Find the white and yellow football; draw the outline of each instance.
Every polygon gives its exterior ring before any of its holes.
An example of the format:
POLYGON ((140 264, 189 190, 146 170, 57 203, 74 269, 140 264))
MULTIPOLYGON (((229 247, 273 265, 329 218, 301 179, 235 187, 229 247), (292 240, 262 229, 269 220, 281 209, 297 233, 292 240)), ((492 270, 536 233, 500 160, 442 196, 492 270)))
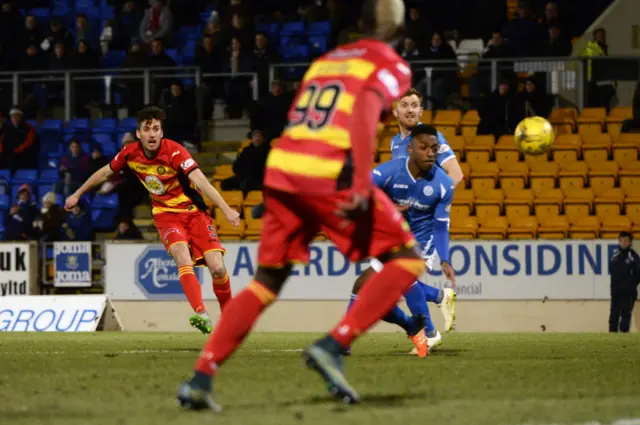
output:
POLYGON ((524 154, 535 156, 545 154, 549 150, 555 139, 555 134, 551 123, 544 118, 537 116, 524 119, 517 125, 514 136, 516 146, 518 150, 524 154))

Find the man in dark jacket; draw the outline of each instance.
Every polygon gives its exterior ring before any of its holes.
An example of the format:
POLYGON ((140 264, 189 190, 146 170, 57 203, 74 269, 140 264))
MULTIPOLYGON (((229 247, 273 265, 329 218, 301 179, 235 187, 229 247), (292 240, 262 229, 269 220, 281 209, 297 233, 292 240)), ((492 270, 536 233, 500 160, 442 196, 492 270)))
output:
POLYGON ((12 169, 14 171, 21 168, 32 169, 37 168, 38 158, 38 137, 34 128, 31 124, 23 120, 23 113, 19 108, 14 106, 10 111, 10 119, 8 123, 4 123, 2 127, 2 132, 0 136, 0 168, 12 169))
POLYGON ((637 286, 640 281, 640 257, 632 247, 632 235, 627 232, 621 232, 619 236, 619 249, 615 251, 610 261, 609 267, 611 278, 611 302, 609 322, 609 332, 629 332, 632 311, 637 297, 637 286))
POLYGON ((266 160, 270 150, 270 144, 265 138, 264 131, 256 129, 252 133, 252 143, 241 151, 233 165, 234 176, 227 179, 222 182, 222 190, 240 190, 246 193, 252 190, 261 190, 265 168, 266 160))

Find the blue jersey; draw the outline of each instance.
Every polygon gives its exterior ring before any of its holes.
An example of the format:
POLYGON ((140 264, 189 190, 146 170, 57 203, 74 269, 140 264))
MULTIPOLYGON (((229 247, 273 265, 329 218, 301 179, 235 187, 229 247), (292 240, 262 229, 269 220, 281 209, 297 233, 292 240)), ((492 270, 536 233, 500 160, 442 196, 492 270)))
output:
MULTIPOLYGON (((392 155, 392 159, 398 159, 407 158, 409 155, 408 150, 411 139, 410 135, 402 139, 401 133, 399 133, 391 139, 390 147, 392 155)), ((442 167, 444 163, 456 157, 454 153, 451 149, 445 137, 438 131, 437 136, 438 142, 440 146, 436 160, 437 164, 442 167)))
POLYGON ((441 167, 434 166, 424 178, 415 180, 408 170, 408 159, 402 159, 392 160, 382 164, 373 170, 373 179, 375 184, 384 191, 395 204, 405 205, 409 206, 404 215, 417 241, 421 246, 424 257, 430 257, 436 250, 442 262, 443 260, 449 262, 448 248, 449 244, 449 225, 450 207, 454 192, 453 181, 441 167))

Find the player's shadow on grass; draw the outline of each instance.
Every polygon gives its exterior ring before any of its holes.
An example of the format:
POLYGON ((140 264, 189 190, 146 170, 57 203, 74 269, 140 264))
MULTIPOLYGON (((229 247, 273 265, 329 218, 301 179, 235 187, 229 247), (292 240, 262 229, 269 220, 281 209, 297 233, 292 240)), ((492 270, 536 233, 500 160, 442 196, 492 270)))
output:
MULTIPOLYGON (((360 406, 375 407, 397 407, 412 401, 421 400, 425 400, 425 392, 417 393, 387 394, 374 394, 363 396, 359 404, 360 406)), ((330 396, 315 396, 301 402, 306 405, 329 404, 335 404, 333 410, 349 409, 350 407, 336 401, 336 399, 330 396)), ((300 401, 297 402, 283 403, 287 405, 296 405, 300 404, 300 401)))
MULTIPOLYGON (((429 352, 428 356, 458 357, 464 353, 471 351, 470 350, 463 349, 443 348, 439 348, 429 352)), ((389 355, 394 356, 405 356, 403 357, 409 356, 406 351, 395 350, 391 352, 390 351, 389 355)))

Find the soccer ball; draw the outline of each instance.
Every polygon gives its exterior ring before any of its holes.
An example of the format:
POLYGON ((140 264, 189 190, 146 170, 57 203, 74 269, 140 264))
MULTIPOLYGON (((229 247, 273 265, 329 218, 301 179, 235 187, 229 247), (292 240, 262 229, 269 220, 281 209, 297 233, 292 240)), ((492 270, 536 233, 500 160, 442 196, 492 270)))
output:
POLYGON ((555 134, 551 123, 544 118, 537 116, 522 119, 516 128, 514 138, 517 149, 524 154, 537 156, 544 154, 549 150, 555 139, 555 134))

